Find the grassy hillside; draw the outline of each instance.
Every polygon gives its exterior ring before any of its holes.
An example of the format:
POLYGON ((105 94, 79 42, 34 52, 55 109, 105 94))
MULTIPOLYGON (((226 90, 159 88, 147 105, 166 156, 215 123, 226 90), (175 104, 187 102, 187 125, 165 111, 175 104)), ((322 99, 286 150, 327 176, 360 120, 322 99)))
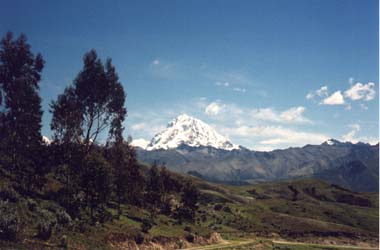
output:
POLYGON ((269 235, 278 234, 283 237, 331 236, 357 238, 368 238, 377 237, 378 231, 378 195, 374 193, 355 193, 337 186, 327 184, 318 180, 309 179, 285 182, 267 183, 244 186, 226 186, 206 184, 200 182, 199 186, 202 191, 203 209, 210 219, 204 225, 225 233, 248 232, 263 235, 269 235))
MULTIPOLYGON (((219 239, 212 239, 214 231, 220 233, 224 239, 252 238, 254 236, 275 238, 300 239, 334 238, 353 241, 375 241, 378 237, 378 194, 372 193, 357 193, 313 179, 259 184, 242 186, 231 186, 209 183, 196 178, 172 173, 173 177, 180 181, 189 177, 200 191, 199 209, 196 215, 195 223, 181 222, 169 216, 160 214, 153 220, 153 224, 147 226, 146 222, 151 218, 148 210, 128 205, 122 205, 122 216, 117 220, 117 213, 116 204, 108 203, 108 211, 113 215, 113 219, 104 223, 89 224, 70 218, 61 206, 53 201, 40 197, 29 198, 21 195, 14 191, 10 191, 3 187, 1 195, 3 200, 1 205, 9 210, 1 216, 7 216, 11 219, 18 220, 20 228, 16 241, 0 240, 0 249, 58 249, 63 241, 67 241, 70 249, 130 249, 134 246, 139 245, 159 244, 167 249, 185 247, 194 242, 198 244, 211 244, 219 239), (52 235, 49 239, 43 240, 44 225, 47 229, 51 223, 52 235)), ((177 198, 174 194, 173 201, 177 198)))

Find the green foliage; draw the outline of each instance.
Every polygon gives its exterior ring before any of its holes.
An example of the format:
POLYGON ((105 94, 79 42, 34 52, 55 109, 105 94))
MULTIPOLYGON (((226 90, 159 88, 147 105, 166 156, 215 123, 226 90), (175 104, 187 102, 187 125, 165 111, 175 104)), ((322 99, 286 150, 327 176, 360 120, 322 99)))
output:
POLYGON ((148 173, 148 180, 147 184, 146 191, 145 201, 154 217, 157 212, 157 208, 158 209, 161 203, 163 192, 163 183, 161 178, 160 177, 160 173, 156 164, 154 164, 150 169, 148 173))
POLYGON ((1 199, 3 200, 12 202, 16 202, 18 201, 20 196, 13 188, 13 187, 5 183, 0 183, 0 201, 1 199))
POLYGON ((0 149, 5 157, 0 157, 3 161, 2 165, 16 177, 21 188, 28 192, 41 185, 41 179, 44 173, 44 169, 38 157, 41 149, 42 140, 41 133, 41 120, 42 116, 41 105, 41 99, 38 93, 39 88, 38 84, 41 78, 41 74, 44 64, 41 54, 33 55, 31 51, 25 35, 20 35, 18 39, 13 40, 13 34, 8 32, 4 38, 0 41, 0 96, 4 97, 4 102, 0 114, 0 149))
POLYGON ((22 226, 20 217, 17 210, 15 210, 15 206, 11 204, 7 201, 1 201, 0 199, 0 239, 4 240, 15 241, 19 235, 21 231, 21 226, 22 226))
POLYGON ((35 211, 38 205, 36 201, 30 198, 29 198, 26 200, 28 209, 33 212, 34 211, 35 211))
MULTIPOLYGON (((84 165, 84 169, 83 174, 81 178, 83 190, 84 190, 87 204, 89 205, 90 209, 91 218, 95 217, 94 216, 94 210, 104 206, 111 196, 109 196, 111 189, 111 169, 109 164, 101 154, 95 153, 91 153, 86 159, 84 165)), ((97 210, 102 213, 103 209, 97 210)))
POLYGON ((190 221, 194 221, 196 211, 197 211, 198 207, 197 203, 198 203, 199 192, 195 186, 190 182, 189 181, 184 185, 181 196, 182 206, 178 209, 178 213, 177 216, 182 219, 184 219, 190 221))
POLYGON ((122 132, 122 123, 126 114, 126 109, 124 108, 125 94, 122 86, 118 79, 115 69, 109 58, 104 66, 94 49, 84 55, 83 60, 83 68, 78 74, 74 81, 73 85, 65 89, 64 93, 58 97, 58 100, 51 103, 51 110, 53 117, 51 127, 55 132, 54 139, 62 143, 75 142, 77 143, 82 142, 85 147, 85 152, 89 153, 95 143, 100 133, 107 129, 110 137, 120 137, 122 132))
POLYGON ((144 219, 141 226, 141 231, 145 233, 148 233, 149 231, 152 227, 153 226, 151 220, 147 219, 144 219))
POLYGON ((39 211, 38 209, 39 216, 39 220, 37 223, 37 237, 44 240, 48 240, 51 236, 57 224, 56 216, 51 212, 45 209, 40 209, 39 211))
POLYGON ((127 184, 127 201, 128 203, 133 205, 140 206, 143 204, 143 200, 145 188, 146 185, 145 180, 140 170, 140 167, 137 161, 137 159, 136 152, 133 147, 129 146, 128 145, 127 150, 128 170, 129 174, 128 175, 128 179, 126 180, 127 184))

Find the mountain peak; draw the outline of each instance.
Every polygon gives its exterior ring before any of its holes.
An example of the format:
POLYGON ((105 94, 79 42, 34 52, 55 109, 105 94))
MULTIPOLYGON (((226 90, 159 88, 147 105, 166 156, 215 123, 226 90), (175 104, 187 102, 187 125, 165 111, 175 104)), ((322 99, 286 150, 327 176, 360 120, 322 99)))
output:
POLYGON ((223 136, 217 133, 212 127, 198 119, 197 119, 186 114, 181 114, 170 122, 168 124, 166 129, 159 133, 155 135, 149 144, 146 149, 148 150, 165 149, 176 148, 183 144, 193 147, 205 146, 209 146, 220 149, 229 150, 237 149, 239 147, 230 142, 223 136))
POLYGON ((323 145, 337 145, 343 143, 338 140, 331 138, 329 139, 322 144, 323 145))

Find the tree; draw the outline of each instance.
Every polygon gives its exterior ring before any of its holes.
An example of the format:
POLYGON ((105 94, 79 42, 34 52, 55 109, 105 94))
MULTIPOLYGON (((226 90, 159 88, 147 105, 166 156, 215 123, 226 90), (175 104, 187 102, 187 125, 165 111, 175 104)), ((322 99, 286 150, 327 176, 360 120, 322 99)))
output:
POLYGON ((146 202, 151 212, 152 216, 153 218, 157 212, 157 210, 161 203, 161 200, 163 192, 163 185, 161 177, 160 179, 160 174, 156 163, 154 163, 150 169, 148 174, 148 178, 146 194, 145 202, 146 202))
POLYGON ((96 152, 94 152, 87 156, 85 162, 87 170, 82 177, 83 184, 86 187, 85 192, 87 198, 86 199, 90 208, 90 212, 91 218, 94 218, 94 210, 100 208, 100 210, 104 212, 104 205, 109 199, 109 194, 111 190, 111 169, 108 162, 104 158, 103 156, 96 152))
POLYGON ((90 188, 90 183, 91 174, 96 174, 87 162, 91 154, 100 134, 108 131, 108 141, 113 140, 115 144, 122 145, 123 139, 122 133, 123 131, 122 123, 126 115, 126 110, 124 106, 125 98, 125 93, 112 63, 111 59, 107 59, 105 66, 98 57, 94 49, 84 55, 83 60, 83 68, 78 74, 74 80, 72 85, 66 88, 63 94, 59 95, 57 100, 50 104, 52 116, 51 128, 54 132, 54 139, 55 143, 62 146, 64 155, 64 160, 63 164, 68 164, 68 168, 75 168, 70 171, 80 174, 79 186, 85 190, 86 194, 86 205, 91 204, 90 188), (82 160, 75 162, 72 161, 73 156, 78 154, 72 150, 78 150, 83 153, 82 160))
POLYGON ((120 218, 121 212, 121 203, 127 199, 127 192, 128 182, 130 179, 130 172, 128 166, 128 156, 127 151, 128 149, 125 143, 121 141, 117 141, 108 151, 107 157, 112 166, 113 178, 114 193, 115 193, 118 206, 118 215, 120 218))
POLYGON ((190 221, 194 221, 195 215, 196 212, 198 208, 197 203, 198 203, 199 193, 195 186, 189 181, 188 182, 187 181, 183 187, 183 188, 181 196, 181 200, 182 206, 179 208, 178 215, 180 219, 185 219, 190 221))
POLYGON ((142 205, 143 199, 143 193, 146 185, 145 184, 145 180, 140 171, 140 168, 138 164, 136 153, 135 149, 131 146, 129 142, 131 140, 128 140, 128 142, 126 146, 126 151, 128 166, 127 192, 127 200, 130 204, 138 206, 142 205))
POLYGON ((17 39, 13 40, 13 34, 8 32, 5 37, 1 40, 0 47, 0 102, 1 108, 0 127, 1 149, 5 154, 8 161, 5 165, 7 165, 9 170, 14 173, 18 181, 23 187, 24 190, 29 191, 38 183, 38 178, 42 176, 43 172, 38 163, 38 153, 42 142, 41 131, 41 120, 42 116, 41 103, 41 99, 38 93, 42 70, 44 66, 44 62, 41 54, 34 55, 30 50, 30 46, 27 42, 25 35, 20 35, 17 39))
POLYGON ((64 93, 59 96, 57 101, 51 102, 51 110, 53 117, 51 127, 54 132, 54 139, 62 143, 69 142, 83 143, 86 154, 89 154, 99 135, 108 128, 109 138, 120 137, 123 129, 121 125, 126 116, 126 110, 124 106, 125 98, 125 94, 122 86, 118 79, 115 69, 112 63, 111 59, 107 59, 105 67, 94 49, 85 54, 83 60, 84 64, 83 68, 74 80, 73 85, 65 89, 64 93))

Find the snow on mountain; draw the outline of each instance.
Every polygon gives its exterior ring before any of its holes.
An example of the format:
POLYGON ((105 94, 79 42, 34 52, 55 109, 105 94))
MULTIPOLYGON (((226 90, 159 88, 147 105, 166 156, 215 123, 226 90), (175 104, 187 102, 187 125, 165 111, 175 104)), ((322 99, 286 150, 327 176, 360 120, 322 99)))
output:
MULTIPOLYGON (((321 144, 324 145, 336 146, 339 145, 343 144, 345 143, 338 140, 332 138, 328 140, 321 144)), ((349 144, 352 142, 345 142, 347 145, 347 143, 349 144)))
POLYGON ((205 146, 209 146, 220 149, 229 150, 237 149, 240 147, 238 145, 234 145, 223 136, 217 133, 212 127, 205 123, 195 118, 189 116, 185 114, 181 114, 167 125, 167 128, 163 131, 155 135, 148 145, 146 149, 149 150, 165 149, 176 148, 182 144, 194 147, 205 146))
POLYGON ((145 149, 148 145, 151 142, 147 140, 140 138, 142 139, 134 139, 131 143, 132 146, 137 147, 141 147, 139 148, 145 149))
POLYGON ((46 136, 42 136, 42 139, 43 143, 47 144, 45 145, 50 145, 52 142, 53 141, 46 136))

